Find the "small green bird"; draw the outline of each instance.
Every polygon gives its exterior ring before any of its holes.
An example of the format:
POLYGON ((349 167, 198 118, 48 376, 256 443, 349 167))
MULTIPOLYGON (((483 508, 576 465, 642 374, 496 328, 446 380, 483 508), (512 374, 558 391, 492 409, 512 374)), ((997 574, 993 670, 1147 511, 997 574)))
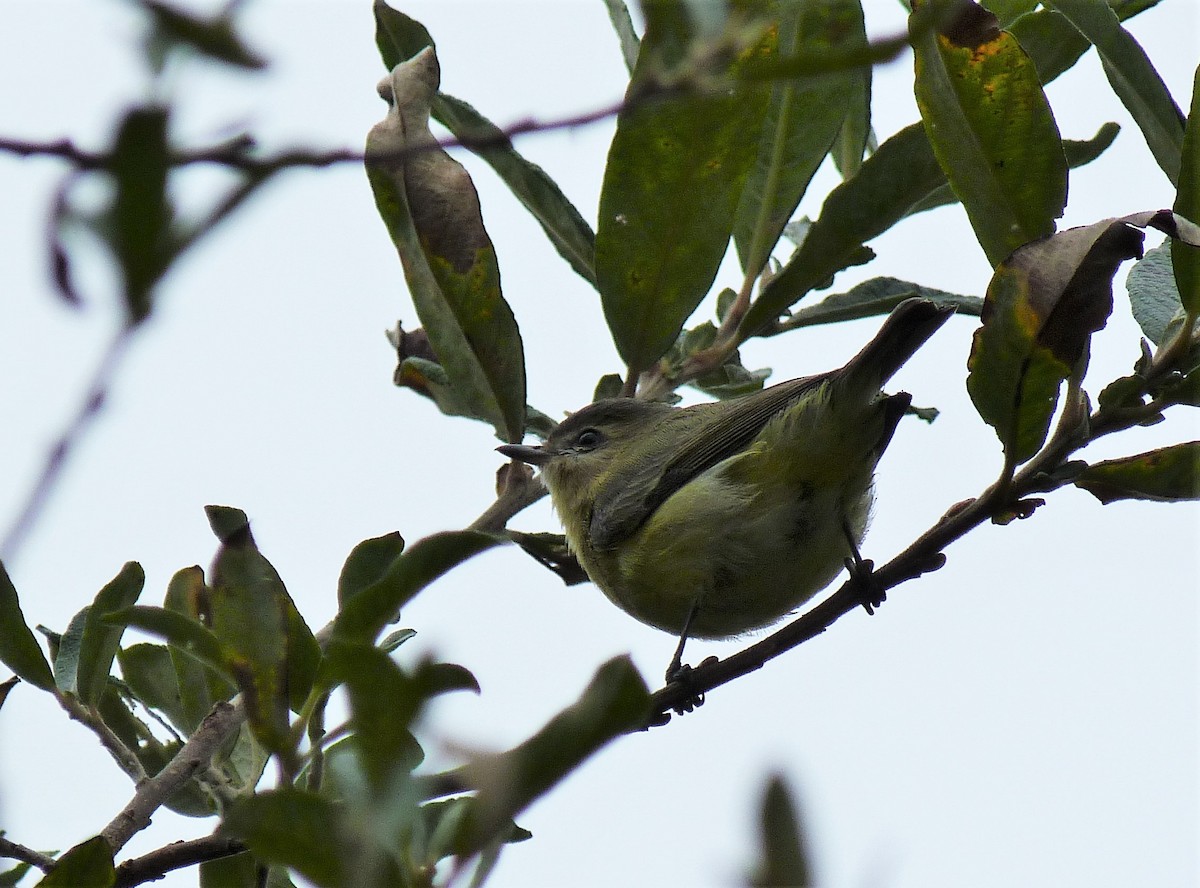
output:
POLYGON ((873 472, 911 400, 909 394, 882 395, 881 387, 955 311, 924 299, 910 299, 897 306, 873 340, 840 370, 788 381, 739 399, 680 408, 628 398, 600 400, 572 414, 552 431, 542 446, 504 445, 499 452, 539 468, 572 550, 587 573, 611 601, 638 620, 682 637, 727 638, 767 626, 794 610, 832 582, 863 538, 873 500, 873 472))

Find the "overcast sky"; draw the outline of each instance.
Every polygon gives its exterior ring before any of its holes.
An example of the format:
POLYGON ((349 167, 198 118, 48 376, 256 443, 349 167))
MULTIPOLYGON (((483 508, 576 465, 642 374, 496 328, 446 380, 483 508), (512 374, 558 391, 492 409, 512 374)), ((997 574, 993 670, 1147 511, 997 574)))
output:
MULTIPOLYGON (((1087 494, 1064 489, 1029 521, 981 529, 951 548, 946 569, 894 592, 875 618, 855 612, 822 637, 713 695, 703 709, 653 733, 621 739, 518 820, 536 837, 505 852, 493 886, 734 886, 752 860, 757 802, 768 774, 781 771, 804 804, 821 885, 833 888, 1197 885, 1197 507, 1127 504, 1102 507, 1087 494)), ((157 603, 174 570, 210 560, 215 546, 201 507, 212 502, 240 507, 313 628, 334 615, 336 575, 356 541, 398 529, 408 540, 470 523, 488 504, 498 457, 489 428, 439 415, 429 403, 390 385, 393 358, 382 335, 398 318, 417 326, 398 263, 358 166, 283 176, 165 280, 159 309, 123 364, 101 418, 73 456, 42 518, 9 567, 29 621, 60 629, 128 559, 146 567, 145 603, 157 603)), ((402 616, 420 635, 400 653, 406 661, 428 650, 473 669, 484 691, 438 703, 422 733, 435 767, 465 748, 502 749, 525 738, 577 695, 601 661, 627 651, 654 685, 675 641, 621 614, 590 584, 568 589, 513 547, 485 553, 422 594, 402 616)), ((49 285, 40 235, 61 165, 0 156, 0 529, 8 527, 50 445, 72 413, 116 321, 109 271, 84 244, 79 252, 84 311, 63 307, 49 285)), ((196 65, 174 80, 180 141, 203 145, 246 126, 269 146, 358 147, 385 109, 374 90, 381 75, 368 0, 250 2, 245 32, 273 64, 263 75, 233 75, 196 65)), ((600 1, 404 4, 437 39, 445 89, 502 123, 579 113, 615 102, 626 72, 600 1)), ((9 0, 0 43, 0 130, 3 135, 105 145, 119 109, 147 92, 136 51, 138 19, 118 0, 9 0)), ((902 549, 952 504, 982 491, 999 470, 999 445, 966 399, 963 382, 973 318, 954 318, 892 383, 943 414, 933 426, 905 421, 880 468, 876 516, 863 553, 881 561, 902 549)), ((591 288, 572 273, 486 167, 460 155, 473 174, 526 348, 530 403, 554 417, 587 401, 599 375, 621 370, 591 288)), ((99 831, 132 791, 92 738, 35 689, 18 687, 0 713, 0 825, 12 839, 40 849, 65 848, 99 831)), ((1064 137, 1087 139, 1108 119, 1124 127, 1110 153, 1073 176, 1064 227, 1172 204, 1173 192, 1091 55, 1048 91, 1064 137)), ((918 216, 873 244, 879 259, 838 278, 835 290, 881 274, 981 296, 991 271, 959 207, 918 216)), ((586 218, 593 220, 612 121, 569 132, 521 138, 517 147, 555 176, 586 218)), ((1168 0, 1128 24, 1186 108, 1200 37, 1193 0, 1168 0)), ((776 381, 838 366, 874 332, 875 321, 747 345, 746 366, 774 368, 776 381)), ((882 139, 916 119, 909 55, 875 72, 875 125, 882 139)), ((1088 388, 1130 371, 1139 335, 1118 287, 1117 315, 1096 341, 1088 388)), ((1094 454, 1104 458, 1199 436, 1192 416, 1105 442, 1094 454)), ((131 854, 210 831, 214 823, 162 814, 128 847, 131 854)), ((195 208, 203 207, 225 180, 192 170, 177 185, 195 208)), ((899 4, 870 0, 869 31, 879 37, 903 27, 899 4)), ((545 502, 512 522, 522 530, 558 529, 545 502)), ((814 216, 836 177, 824 169, 800 210, 814 216)), ((691 645, 689 658, 733 653, 736 642, 691 645)), ((159 884, 195 884, 194 870, 159 884)), ((717 283, 738 282, 730 265, 717 283)))

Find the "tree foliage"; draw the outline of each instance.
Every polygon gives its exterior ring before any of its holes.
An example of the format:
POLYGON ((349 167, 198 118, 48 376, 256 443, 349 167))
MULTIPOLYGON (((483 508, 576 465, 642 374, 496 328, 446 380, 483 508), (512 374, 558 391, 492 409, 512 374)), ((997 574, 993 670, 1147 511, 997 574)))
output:
MULTIPOLYGON (((485 422, 507 443, 553 425, 528 401, 522 333, 502 290, 498 261, 470 176, 448 149, 463 146, 490 164, 597 298, 624 368, 597 381, 596 393, 668 400, 684 384, 721 399, 760 389, 769 372, 743 366, 739 347, 814 325, 883 314, 914 293, 978 317, 966 382, 980 419, 993 429, 1005 454, 993 484, 954 510, 873 575, 880 593, 940 566, 944 548, 980 525, 1028 518, 1055 489, 1074 485, 1106 503, 1124 498, 1176 501, 1200 498, 1200 441, 1089 463, 1077 455, 1089 442, 1161 420, 1164 411, 1200 406, 1200 154, 1195 93, 1184 115, 1122 21, 1155 4, 1146 0, 1024 2, 914 1, 907 34, 868 41, 860 0, 737 0, 700 16, 683 0, 642 2, 640 36, 619 3, 610 3, 632 74, 616 117, 594 231, 547 173, 520 155, 507 132, 440 88, 435 40, 419 22, 380 0, 373 7, 387 113, 367 137, 365 153, 263 155, 248 134, 202 149, 173 144, 169 123, 180 109, 151 98, 114 120, 112 147, 94 154, 64 143, 0 142, 7 153, 58 156, 71 167, 56 198, 48 245, 60 297, 80 303, 64 229, 83 225, 103 242, 121 279, 125 317, 86 401, 3 545, 7 558, 31 525, 71 443, 87 430, 129 341, 154 313, 163 275, 281 170, 361 160, 423 326, 395 333, 396 383, 432 400, 443 413, 485 422), (1062 134, 1043 88, 1092 46, 1145 139, 1148 155, 1178 187, 1175 205, 1058 231, 1071 169, 1103 155, 1116 129, 1062 134), (959 204, 994 272, 983 299, 882 275, 843 292, 830 292, 842 270, 872 262, 871 240, 946 204, 959 204), (1134 259, 1128 293, 1145 335, 1129 373, 1091 395, 1081 386, 1093 338, 1113 311, 1115 273, 1134 259), (872 128, 871 67, 912 47, 920 121, 886 135, 872 128), (236 179, 196 220, 183 219, 169 183, 181 168, 201 161, 223 165, 236 179), (818 167, 830 159, 842 174, 814 220, 794 218, 818 167), (96 213, 75 208, 75 191, 87 177, 108 181, 108 204, 96 213), (742 280, 720 281, 720 265, 733 245, 742 280), (1170 244, 1142 255, 1147 227, 1167 233, 1170 244), (698 319, 697 308, 717 290, 717 317, 698 319), (453 134, 454 146, 434 139, 431 118, 453 134)), ((435 775, 418 770, 425 755, 412 729, 437 695, 480 689, 467 667, 405 657, 410 628, 394 628, 412 598, 480 551, 514 541, 569 583, 582 577, 558 535, 508 532, 506 521, 542 495, 537 479, 515 464, 500 471, 496 504, 471 525, 408 543, 397 533, 361 542, 347 557, 337 588, 338 616, 314 632, 236 507, 207 507, 218 548, 210 571, 184 566, 166 588, 161 606, 143 603, 143 570, 131 561, 61 631, 33 630, 18 591, 0 566, 0 659, 13 674, 0 693, 47 693, 88 728, 137 787, 133 800, 91 839, 47 855, 0 836, 0 853, 19 862, 0 878, 8 885, 43 870, 42 884, 134 885, 197 863, 203 885, 290 885, 292 872, 317 885, 429 885, 474 866, 470 884, 482 884, 505 844, 528 839, 519 815, 605 744, 649 725, 820 632, 862 601, 848 584, 768 638, 652 694, 627 658, 603 663, 576 702, 514 748, 435 775), (210 837, 123 859, 125 845, 159 807, 218 821, 210 837), (348 700, 349 721, 328 726, 325 707, 335 693, 348 700), (126 643, 130 626, 156 641, 126 643)), ((266 64, 239 36, 234 7, 209 19, 143 0, 152 63, 187 53, 236 72, 266 64)), ((772 781, 763 800, 763 855, 752 884, 808 883, 807 845, 786 785, 772 781)))

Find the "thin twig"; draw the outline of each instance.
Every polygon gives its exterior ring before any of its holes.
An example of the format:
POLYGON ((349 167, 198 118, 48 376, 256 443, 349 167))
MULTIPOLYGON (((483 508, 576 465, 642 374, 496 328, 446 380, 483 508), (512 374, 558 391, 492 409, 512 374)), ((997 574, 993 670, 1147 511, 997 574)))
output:
POLYGON ((215 705, 186 743, 160 772, 140 783, 132 799, 101 833, 115 853, 126 844, 133 835, 150 824, 151 816, 181 787, 199 770, 206 766, 217 749, 240 725, 245 716, 244 706, 221 702, 215 705))
POLYGON ((47 501, 72 449, 76 445, 100 411, 107 397, 112 380, 126 352, 134 328, 126 325, 114 336, 92 376, 81 405, 56 442, 50 449, 42 469, 10 529, 0 544, 0 561, 11 563, 14 555, 27 534, 31 530, 47 501))
POLYGON ((142 764, 134 753, 108 726, 93 708, 89 707, 72 694, 59 693, 57 698, 61 706, 71 719, 79 722, 94 733, 104 748, 118 765, 135 783, 139 783, 147 778, 147 774, 142 764))
POLYGON ((11 858, 31 865, 46 873, 55 866, 55 861, 52 857, 0 836, 0 858, 11 858))
POLYGON ((161 879, 168 872, 185 867, 242 853, 248 849, 240 840, 219 834, 214 834, 194 840, 174 842, 142 856, 124 862, 116 867, 116 877, 113 888, 126 888, 161 879))

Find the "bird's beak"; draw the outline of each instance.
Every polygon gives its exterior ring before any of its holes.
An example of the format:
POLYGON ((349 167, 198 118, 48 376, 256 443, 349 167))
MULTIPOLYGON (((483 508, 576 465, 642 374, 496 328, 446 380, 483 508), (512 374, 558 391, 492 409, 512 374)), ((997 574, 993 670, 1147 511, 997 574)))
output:
POLYGON ((496 450, 509 458, 523 462, 536 467, 540 467, 546 464, 551 458, 551 454, 539 446, 532 446, 516 444, 507 444, 496 448, 496 450))

